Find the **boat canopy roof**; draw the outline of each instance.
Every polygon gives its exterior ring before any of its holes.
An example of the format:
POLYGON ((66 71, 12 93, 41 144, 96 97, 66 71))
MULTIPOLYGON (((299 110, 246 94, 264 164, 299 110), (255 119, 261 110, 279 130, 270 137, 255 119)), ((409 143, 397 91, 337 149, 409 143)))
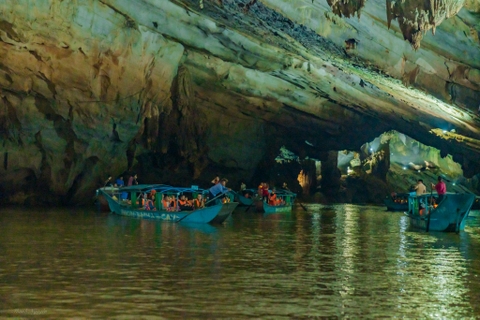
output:
POLYGON ((176 187, 168 185, 160 184, 138 184, 140 185, 128 186, 119 189, 123 192, 149 192, 154 190, 158 193, 178 194, 191 192, 192 193, 196 192, 197 193, 202 193, 206 191, 204 189, 187 187, 176 187))
MULTIPOLYGON (((275 194, 278 196, 287 196, 296 197, 296 193, 292 192, 288 190, 282 189, 275 189, 275 194)), ((269 190, 271 194, 272 191, 273 190, 269 190)))

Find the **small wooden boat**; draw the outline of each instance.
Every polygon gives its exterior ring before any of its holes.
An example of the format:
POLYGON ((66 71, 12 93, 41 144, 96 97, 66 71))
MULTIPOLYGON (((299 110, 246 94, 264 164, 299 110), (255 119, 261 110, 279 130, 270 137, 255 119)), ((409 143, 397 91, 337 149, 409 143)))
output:
POLYGON ((236 193, 236 197, 240 205, 247 206, 251 206, 255 200, 257 192, 257 190, 255 189, 246 189, 236 193))
POLYGON ((212 223, 222 223, 231 216, 234 210, 237 206, 240 203, 236 202, 230 202, 222 204, 222 207, 220 211, 217 215, 212 221, 212 223))
POLYGON ((458 232, 464 230, 466 219, 475 200, 475 195, 468 193, 447 193, 438 205, 432 201, 432 196, 428 194, 417 196, 410 196, 408 202, 408 210, 407 215, 410 219, 410 225, 415 228, 427 231, 458 232))
POLYGON ((384 203, 387 207, 387 211, 407 211, 408 209, 408 199, 410 195, 409 193, 393 193, 389 196, 388 196, 384 199, 384 203))
POLYGON ((275 192, 276 196, 279 201, 278 205, 272 205, 266 202, 262 201, 258 201, 256 207, 258 212, 264 212, 265 214, 276 213, 287 213, 292 211, 293 206, 296 196, 296 194, 287 190, 280 190, 275 192), (261 203, 261 208, 260 206, 261 203))
POLYGON ((472 206, 471 210, 480 210, 480 197, 476 196, 475 199, 475 200, 472 206))
POLYGON ((137 185, 118 189, 114 194, 103 189, 97 189, 97 194, 102 195, 107 201, 112 212, 119 215, 140 218, 163 220, 173 222, 210 223, 211 222, 223 222, 233 211, 239 203, 231 202, 225 204, 221 203, 190 211, 179 211, 178 206, 167 209, 163 207, 162 200, 164 196, 176 196, 177 200, 181 194, 190 194, 194 199, 198 193, 205 194, 206 190, 187 188, 181 188, 163 185, 137 185), (154 207, 150 211, 136 199, 141 196, 154 191, 156 192, 154 207), (130 200, 121 200, 120 192, 127 192, 130 200))

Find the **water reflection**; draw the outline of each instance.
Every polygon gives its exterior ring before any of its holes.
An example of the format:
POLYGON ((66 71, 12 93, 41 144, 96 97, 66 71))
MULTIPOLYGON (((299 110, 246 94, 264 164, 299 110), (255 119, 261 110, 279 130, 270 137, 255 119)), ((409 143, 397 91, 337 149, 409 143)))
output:
POLYGON ((480 242, 480 217, 469 219, 465 231, 458 234, 412 232, 408 226, 408 219, 400 213, 385 212, 383 208, 351 205, 313 206, 307 212, 300 208, 291 214, 263 215, 238 209, 228 223, 221 225, 188 225, 97 214, 92 210, 52 210, 30 211, 4 208, 0 213, 0 317, 33 317, 35 313, 47 318, 117 318, 135 319, 143 317, 184 318, 232 318, 237 319, 268 318, 283 319, 317 317, 348 318, 476 318, 480 316, 479 252, 480 242))

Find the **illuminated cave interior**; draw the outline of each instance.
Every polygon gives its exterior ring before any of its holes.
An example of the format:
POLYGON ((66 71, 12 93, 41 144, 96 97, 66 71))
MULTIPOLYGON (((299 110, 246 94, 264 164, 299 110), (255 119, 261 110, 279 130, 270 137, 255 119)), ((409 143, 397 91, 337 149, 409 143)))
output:
MULTIPOLYGON (((337 167, 341 175, 341 181, 349 177, 359 177, 372 174, 372 166, 376 165, 373 159, 378 158, 379 154, 384 156, 384 150, 379 150, 382 144, 388 144, 389 156, 389 171, 387 178, 390 185, 395 186, 402 191, 408 191, 417 179, 423 179, 425 183, 433 182, 440 174, 450 187, 450 191, 464 191, 468 189, 476 189, 478 184, 478 178, 474 177, 470 179, 465 178, 460 164, 454 161, 451 155, 442 156, 440 150, 433 147, 427 146, 404 134, 394 131, 390 131, 361 146, 360 150, 355 151, 349 150, 343 150, 337 151, 337 167)), ((302 159, 284 146, 279 151, 276 162, 280 164, 284 164, 309 160, 314 162, 316 180, 302 169, 298 172, 297 180, 306 195, 312 186, 321 191, 322 173, 321 175, 322 161, 310 158, 302 159)), ((448 133, 442 130, 441 135, 448 133)), ((455 134, 450 131, 448 134, 455 134)))

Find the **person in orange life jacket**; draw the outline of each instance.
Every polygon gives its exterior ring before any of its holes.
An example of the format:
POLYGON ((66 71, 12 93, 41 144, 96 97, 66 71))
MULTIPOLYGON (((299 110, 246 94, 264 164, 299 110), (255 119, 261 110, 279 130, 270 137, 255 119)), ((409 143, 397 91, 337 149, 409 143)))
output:
POLYGON ((162 205, 164 210, 169 211, 171 199, 170 200, 170 196, 166 195, 163 195, 162 201, 162 205))
POLYGON ((277 204, 277 197, 275 191, 275 189, 273 189, 272 192, 269 197, 268 204, 274 206, 278 205, 277 204))
POLYGON ((180 197, 180 198, 178 201, 180 210, 185 211, 189 211, 193 210, 193 206, 192 205, 188 200, 184 194, 183 193, 180 197))
POLYGON ((198 194, 196 200, 195 198, 193 205, 194 203, 194 208, 197 209, 204 208, 205 206, 205 202, 203 198, 202 194, 198 194))
POLYGON ((149 195, 148 195, 144 205, 145 209, 146 210, 150 210, 155 211, 156 209, 154 204, 156 195, 156 190, 152 190, 149 195))
POLYGON ((230 196, 229 198, 226 194, 222 199, 222 203, 226 203, 230 202, 230 196))
POLYGON ((225 186, 228 181, 227 179, 223 178, 222 178, 219 183, 218 183, 209 189, 209 201, 208 205, 211 206, 217 203, 217 201, 212 201, 215 197, 223 193, 225 193, 231 190, 232 189, 228 188, 225 186))

